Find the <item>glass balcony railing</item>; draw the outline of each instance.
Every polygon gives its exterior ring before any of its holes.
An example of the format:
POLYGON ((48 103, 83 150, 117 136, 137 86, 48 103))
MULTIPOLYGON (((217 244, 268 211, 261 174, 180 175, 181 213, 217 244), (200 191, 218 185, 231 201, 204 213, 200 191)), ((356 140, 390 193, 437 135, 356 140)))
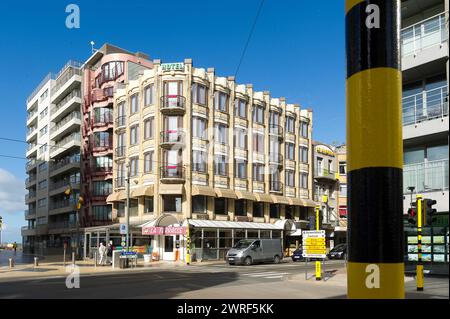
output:
POLYGON ((67 66, 62 69, 62 74, 57 76, 55 87, 53 88, 53 92, 58 92, 58 90, 66 84, 73 76, 78 75, 82 76, 81 64, 73 61, 74 62, 67 65, 67 66), (66 71, 67 67, 71 68, 66 71))
POLYGON ((448 116, 448 89, 447 85, 442 87, 422 92, 417 94, 405 97, 402 99, 403 119, 403 125, 410 125, 429 120, 448 116))
POLYGON ((432 161, 417 164, 405 165, 403 171, 403 190, 404 194, 410 194, 408 187, 415 186, 415 192, 419 193, 429 191, 440 191, 449 189, 449 159, 432 161))
POLYGON ((75 97, 77 97, 81 98, 81 91, 77 89, 78 90, 74 90, 65 97, 53 107, 51 108, 51 112, 52 114, 59 110, 61 107, 65 106, 68 101, 75 97))
POLYGON ((67 144, 71 142, 76 141, 81 142, 81 136, 80 132, 76 132, 69 135, 64 138, 50 148, 50 152, 54 152, 60 149, 64 149, 67 144))
POLYGON ((75 155, 68 156, 51 163, 50 166, 50 171, 52 172, 57 170, 68 165, 74 164, 76 163, 80 163, 80 154, 73 154, 75 155))
POLYGON ((81 119, 81 113, 77 111, 74 111, 67 116, 65 117, 57 124, 50 129, 50 133, 52 134, 58 130, 66 124, 73 119, 81 119))
POLYGON ((405 28, 401 30, 401 45, 402 57, 404 57, 415 54, 425 49, 435 45, 438 45, 446 41, 448 37, 446 29, 445 13, 442 13, 405 28))

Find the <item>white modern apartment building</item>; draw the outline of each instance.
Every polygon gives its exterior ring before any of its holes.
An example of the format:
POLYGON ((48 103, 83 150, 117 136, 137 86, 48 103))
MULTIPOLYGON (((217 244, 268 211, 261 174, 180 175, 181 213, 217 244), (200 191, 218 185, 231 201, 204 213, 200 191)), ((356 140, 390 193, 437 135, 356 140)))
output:
POLYGON ((402 2, 401 52, 403 80, 403 130, 404 152, 404 212, 410 207, 411 195, 421 194, 426 198, 436 199, 438 212, 441 216, 437 219, 440 226, 448 226, 449 198, 449 156, 448 149, 449 133, 448 100, 449 66, 448 56, 449 0, 410 0, 402 2))
POLYGON ((28 161, 26 167, 27 175, 26 186, 28 193, 25 199, 28 209, 25 213, 25 218, 29 224, 22 229, 24 248, 41 254, 48 253, 54 247, 60 247, 64 241, 70 242, 77 230, 77 216, 76 207, 80 186, 80 175, 81 117, 80 113, 81 101, 81 63, 70 61, 56 74, 48 74, 27 100, 27 135, 26 140, 28 144, 26 155, 28 161))

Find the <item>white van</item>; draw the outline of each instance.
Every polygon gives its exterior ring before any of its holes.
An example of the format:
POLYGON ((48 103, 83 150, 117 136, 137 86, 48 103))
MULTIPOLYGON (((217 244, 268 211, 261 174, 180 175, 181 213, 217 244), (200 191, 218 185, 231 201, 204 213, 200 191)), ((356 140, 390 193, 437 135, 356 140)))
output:
POLYGON ((264 262, 268 262, 279 263, 283 257, 281 239, 242 239, 232 248, 228 252, 226 258, 227 262, 231 265, 238 264, 250 265, 256 263, 264 262))

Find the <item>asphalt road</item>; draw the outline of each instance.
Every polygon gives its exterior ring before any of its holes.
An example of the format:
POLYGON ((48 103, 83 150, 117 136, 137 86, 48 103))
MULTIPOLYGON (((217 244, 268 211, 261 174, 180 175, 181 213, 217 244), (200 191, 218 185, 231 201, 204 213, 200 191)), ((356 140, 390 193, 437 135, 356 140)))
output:
MULTIPOLYGON (((0 298, 165 298, 176 298, 187 292, 194 296, 196 291, 200 292, 220 286, 221 290, 232 289, 236 294, 236 298, 239 298, 240 287, 264 284, 268 284, 278 287, 282 291, 283 286, 292 276, 300 274, 304 275, 307 267, 311 275, 314 268, 314 263, 310 263, 308 267, 302 262, 284 262, 279 264, 264 264, 248 266, 231 266, 224 264, 194 265, 171 269, 144 269, 133 272, 127 272, 111 274, 81 275, 80 282, 80 289, 67 289, 66 284, 66 277, 62 276, 57 277, 0 282, 0 298)), ((345 267, 344 261, 327 261, 326 271, 335 271, 345 267)), ((275 298, 283 298, 283 296, 271 296, 275 298)))

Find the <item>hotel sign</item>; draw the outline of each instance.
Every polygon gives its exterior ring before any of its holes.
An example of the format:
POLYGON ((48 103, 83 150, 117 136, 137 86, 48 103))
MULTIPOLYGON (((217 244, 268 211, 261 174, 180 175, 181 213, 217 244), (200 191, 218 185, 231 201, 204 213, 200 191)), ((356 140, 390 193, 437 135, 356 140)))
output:
POLYGON ((157 227, 151 226, 153 227, 143 227, 142 230, 142 235, 185 235, 186 233, 186 227, 175 227, 171 226, 165 227, 157 227))
POLYGON ((161 65, 162 71, 184 71, 184 63, 180 62, 178 63, 162 63, 161 65))

